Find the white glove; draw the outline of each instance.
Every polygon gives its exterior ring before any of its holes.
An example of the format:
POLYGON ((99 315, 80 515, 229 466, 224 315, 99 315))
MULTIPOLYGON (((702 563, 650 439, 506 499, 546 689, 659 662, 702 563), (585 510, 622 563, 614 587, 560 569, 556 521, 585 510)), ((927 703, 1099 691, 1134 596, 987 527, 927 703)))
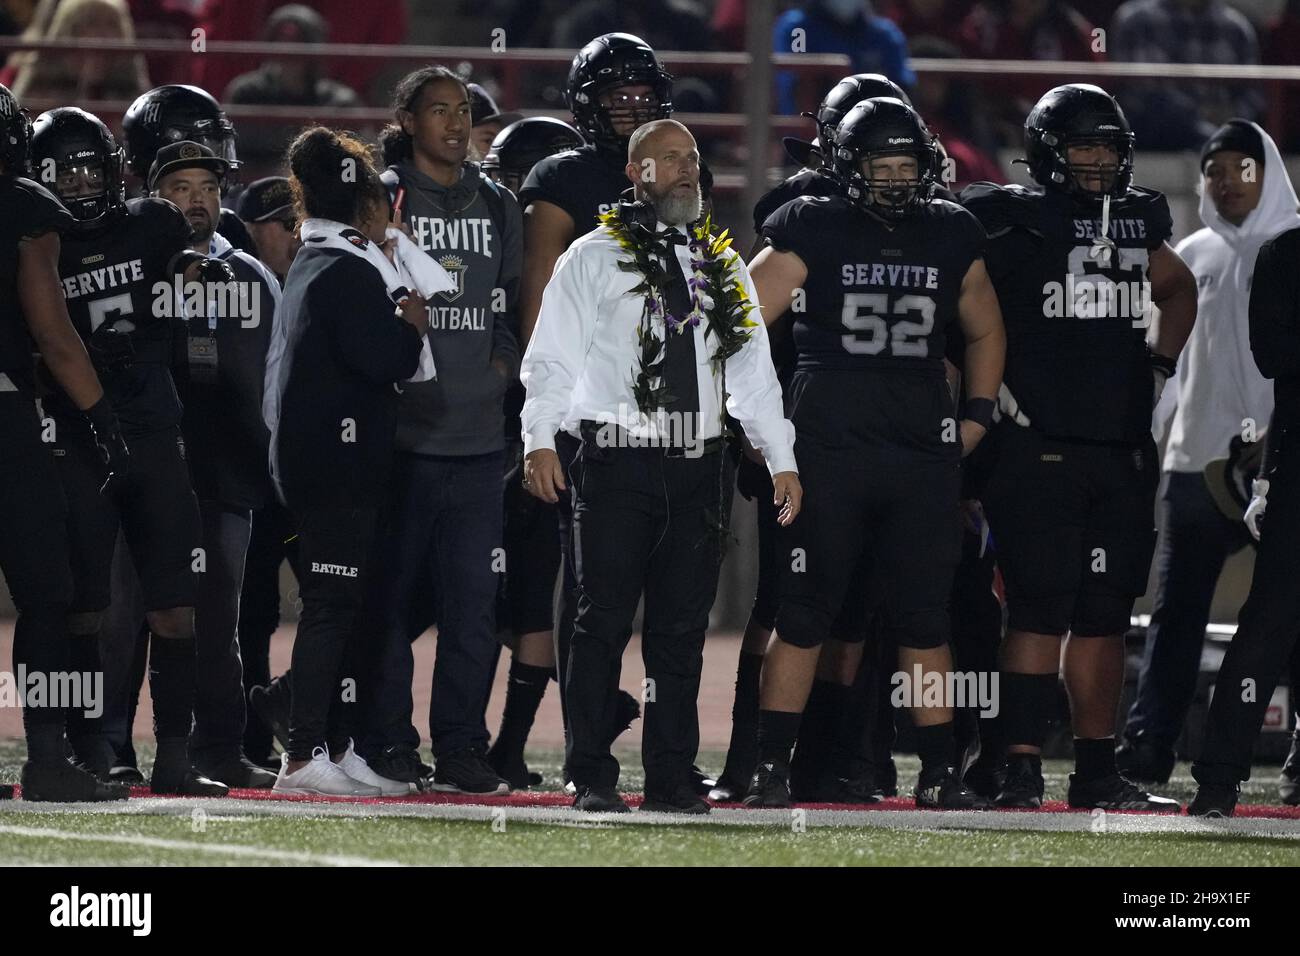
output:
POLYGON ((1260 538, 1260 521, 1265 513, 1270 482, 1266 479, 1253 479, 1252 484, 1252 491, 1253 497, 1244 514, 1242 519, 1257 542, 1260 538))

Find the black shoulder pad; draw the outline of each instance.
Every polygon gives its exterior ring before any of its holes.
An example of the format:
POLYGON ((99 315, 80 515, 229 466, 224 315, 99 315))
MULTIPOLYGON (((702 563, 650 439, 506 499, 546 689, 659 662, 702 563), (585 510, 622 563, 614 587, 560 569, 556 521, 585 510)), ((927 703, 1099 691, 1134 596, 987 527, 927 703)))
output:
POLYGON ((1036 233, 1040 233, 1038 202, 1042 194, 1017 185, 1002 186, 986 182, 978 182, 966 186, 958 195, 959 202, 980 221, 989 237, 993 237, 1014 228, 1023 228, 1036 233))

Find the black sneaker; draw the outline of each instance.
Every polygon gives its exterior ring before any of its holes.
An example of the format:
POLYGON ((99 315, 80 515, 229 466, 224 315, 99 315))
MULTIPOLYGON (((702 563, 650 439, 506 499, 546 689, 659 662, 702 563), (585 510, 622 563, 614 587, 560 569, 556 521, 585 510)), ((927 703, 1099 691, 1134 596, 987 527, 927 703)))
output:
POLYGON ((1168 782, 1176 762, 1176 756, 1171 748, 1160 746, 1141 738, 1134 740, 1125 738, 1116 749, 1115 760, 1120 775, 1133 782, 1163 785, 1168 782))
POLYGON ((123 784, 108 783, 62 759, 36 762, 30 761, 24 763, 21 773, 22 796, 24 800, 34 802, 103 802, 129 799, 129 788, 123 784))
POLYGON ((432 768, 421 763, 417 752, 413 749, 399 745, 391 745, 367 762, 371 769, 380 776, 389 779, 419 786, 423 778, 432 774, 432 768))
POLYGON ((438 758, 430 787, 434 791, 493 796, 503 796, 510 794, 510 785, 486 761, 483 754, 474 748, 466 748, 438 758))
POLYGON ((689 784, 682 784, 671 792, 661 793, 647 792, 640 808, 641 811, 680 814, 705 814, 711 811, 709 805, 689 784))
POLYGON ((992 808, 990 801, 966 787, 958 776, 953 768, 943 768, 928 773, 923 771, 919 777, 914 796, 918 808, 946 810, 987 810, 992 808))
POLYGON ((1187 810, 1188 816, 1201 816, 1209 818, 1229 818, 1233 816, 1240 789, 1239 785, 1209 784, 1201 784, 1187 810))
POLYGON ((879 803, 885 798, 870 776, 865 775, 855 778, 839 776, 831 772, 825 772, 817 782, 808 801, 815 802, 852 805, 862 805, 879 803))
POLYGON ((194 762, 194 769, 201 775, 215 781, 219 781, 231 788, 248 789, 272 789, 278 775, 265 770, 240 755, 223 759, 199 756, 194 762))
POLYGON ((153 793, 191 797, 226 797, 230 788, 223 782, 213 780, 203 775, 193 768, 186 765, 178 767, 160 766, 156 763, 150 779, 150 789, 153 793))
POLYGON ((760 808, 789 808, 792 804, 789 785, 789 766, 770 761, 759 763, 754 773, 743 801, 744 806, 760 808))
POLYGON ((1179 813, 1182 806, 1175 800, 1150 794, 1138 787, 1118 773, 1093 780, 1080 779, 1078 773, 1069 776, 1068 803, 1072 808, 1153 812, 1158 813, 1179 813))
POLYGON ((627 813, 631 810, 614 788, 594 787, 579 787, 573 804, 574 808, 586 812, 596 812, 627 813))
POLYGON ((708 794, 709 799, 716 802, 739 802, 745 794, 747 787, 747 783, 742 783, 731 778, 724 771, 708 794))
POLYGON ((1279 776, 1279 794, 1282 804, 1290 806, 1300 805, 1300 728, 1293 737, 1290 750, 1279 776))
POLYGON ((1018 755, 1014 754, 1009 756, 1000 787, 993 802, 998 808, 1021 809, 1041 809, 1045 791, 1045 785, 1041 770, 1041 758, 1034 755, 1018 755))

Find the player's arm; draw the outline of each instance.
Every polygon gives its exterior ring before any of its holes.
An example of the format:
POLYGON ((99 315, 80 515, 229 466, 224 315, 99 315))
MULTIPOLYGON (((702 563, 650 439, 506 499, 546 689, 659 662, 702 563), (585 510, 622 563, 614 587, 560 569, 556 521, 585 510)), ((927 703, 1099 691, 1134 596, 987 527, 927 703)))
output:
POLYGON ((576 227, 572 217, 560 207, 544 200, 534 200, 524 212, 524 263, 519 288, 519 308, 520 348, 526 348, 531 339, 541 308, 543 291, 551 277, 557 261, 573 240, 576 227))
POLYGON ((749 272, 756 291, 765 325, 770 325, 787 312, 792 306, 797 290, 803 286, 808 274, 807 266, 795 252, 777 250, 769 244, 759 252, 749 265, 749 272))
POLYGON ((1284 378, 1300 376, 1300 348, 1296 347, 1300 333, 1300 272, 1292 254, 1288 254, 1290 246, 1275 239, 1262 245, 1254 270, 1249 300, 1249 334, 1251 350, 1261 374, 1267 378, 1284 378))
POLYGON ((60 236, 52 231, 20 242, 18 289, 24 316, 42 359, 61 388, 78 408, 86 412, 103 398, 104 393, 84 345, 69 318, 58 272, 60 236))
POLYGON ((1148 271, 1152 300, 1159 310, 1151 343, 1152 351, 1158 355, 1176 361, 1190 335, 1195 322, 1197 310, 1197 285, 1194 275, 1179 255, 1166 242, 1150 252, 1148 271))
POLYGON ((966 393, 966 416, 960 424, 964 454, 969 454, 987 431, 1003 376, 1006 346, 1005 330, 997 297, 983 260, 979 258, 972 263, 963 279, 958 302, 959 323, 966 342, 963 377, 966 393))

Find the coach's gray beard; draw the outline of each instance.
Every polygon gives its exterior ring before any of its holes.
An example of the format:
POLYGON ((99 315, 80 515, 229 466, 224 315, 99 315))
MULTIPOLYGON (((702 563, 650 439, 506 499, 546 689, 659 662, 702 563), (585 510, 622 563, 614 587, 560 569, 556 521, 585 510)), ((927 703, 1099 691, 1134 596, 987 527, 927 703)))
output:
POLYGON ((647 198, 654 207, 658 218, 668 226, 685 225, 696 221, 702 213, 702 194, 697 183, 694 192, 690 195, 678 197, 673 195, 670 188, 662 198, 647 190, 647 198))

